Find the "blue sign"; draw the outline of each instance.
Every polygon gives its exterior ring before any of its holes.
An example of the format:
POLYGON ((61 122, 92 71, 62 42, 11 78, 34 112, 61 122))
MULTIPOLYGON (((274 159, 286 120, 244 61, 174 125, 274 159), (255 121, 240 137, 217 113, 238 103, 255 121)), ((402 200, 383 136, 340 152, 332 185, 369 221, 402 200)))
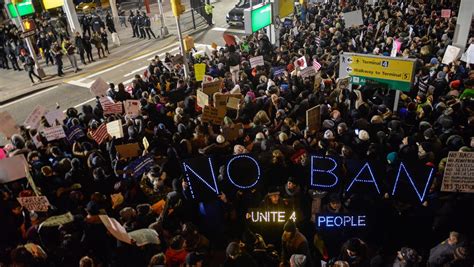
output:
POLYGON ((326 214, 324 215, 318 215, 316 218, 316 228, 319 229, 344 228, 363 228, 367 226, 367 215, 359 215, 337 214, 326 214))

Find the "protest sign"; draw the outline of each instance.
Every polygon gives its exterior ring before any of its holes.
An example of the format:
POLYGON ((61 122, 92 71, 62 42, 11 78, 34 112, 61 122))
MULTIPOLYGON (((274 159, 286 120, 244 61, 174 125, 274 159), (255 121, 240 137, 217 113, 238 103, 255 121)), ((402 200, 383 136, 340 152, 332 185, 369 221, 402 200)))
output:
POLYGON ((49 203, 47 197, 43 196, 33 196, 29 197, 18 197, 17 199, 21 206, 22 206, 29 210, 29 211, 46 212, 48 211, 49 203))
POLYGON ((90 92, 95 96, 99 96, 100 97, 105 96, 108 89, 109 89, 109 85, 100 77, 98 78, 97 78, 91 86, 90 88, 90 92))
POLYGON ((225 43, 229 46, 236 45, 237 43, 236 44, 236 39, 234 35, 228 34, 224 33, 226 34, 223 34, 223 36, 225 43))
POLYGON ((264 65, 264 61, 263 56, 259 56, 251 58, 250 57, 250 62, 251 68, 254 68, 258 66, 262 66, 264 65))
POLYGON ((240 123, 236 124, 235 123, 232 127, 230 126, 223 126, 222 129, 222 133, 225 138, 225 140, 229 141, 233 141, 239 138, 240 132, 243 128, 242 124, 240 123))
POLYGON ((304 68, 304 69, 300 71, 300 74, 302 78, 304 78, 314 76, 316 75, 316 71, 315 68, 304 68))
POLYGON ((355 27, 361 25, 363 25, 363 19, 361 10, 355 10, 357 11, 353 11, 344 13, 343 14, 345 25, 346 28, 355 27))
POLYGON ((206 122, 218 125, 221 125, 223 120, 223 117, 225 116, 220 116, 217 108, 210 106, 205 106, 203 109, 201 120, 202 122, 206 122))
POLYGON ((295 211, 276 210, 256 209, 250 209, 246 214, 246 219, 251 223, 256 223, 271 224, 269 223, 285 224, 289 220, 294 222, 297 220, 295 211))
POLYGON ((139 100, 126 100, 124 103, 125 115, 127 115, 133 117, 140 115, 140 113, 141 105, 139 100))
POLYGON ((149 155, 143 156, 133 161, 128 165, 124 168, 124 171, 131 174, 134 178, 137 178, 147 171, 155 164, 153 156, 151 154, 147 154, 149 155))
POLYGON ((0 112, 0 132, 4 134, 6 138, 9 138, 14 134, 20 133, 19 127, 17 126, 15 121, 11 115, 11 114, 6 111, 2 112, 0 112))
POLYGON ((131 144, 116 145, 115 147, 118 154, 123 158, 131 158, 136 157, 140 155, 141 150, 138 143, 129 143, 131 144))
POLYGON ((321 126, 320 106, 318 105, 306 111, 306 120, 307 130, 310 132, 318 132, 321 126))
POLYGON ((116 239, 128 244, 132 244, 131 239, 131 238, 124 227, 115 219, 110 217, 106 215, 99 215, 99 217, 102 222, 107 229, 116 239))
POLYGON ((298 68, 303 69, 307 67, 307 64, 305 56, 303 56, 294 61, 294 64, 295 68, 300 67, 298 68))
POLYGON ((118 139, 124 137, 123 126, 122 127, 122 122, 119 118, 119 120, 117 120, 107 123, 107 126, 106 124, 108 134, 112 137, 114 137, 118 139))
POLYGON ((66 118, 65 114, 60 110, 58 109, 56 109, 48 112, 44 115, 47 121, 50 126, 62 125, 65 123, 63 122, 66 118))
POLYGON ((106 123, 102 123, 98 128, 92 131, 91 132, 91 137, 100 145, 110 137, 107 131, 106 123))
POLYGON ((445 168, 441 189, 441 191, 448 192, 455 192, 474 193, 474 152, 458 152, 453 151, 449 152, 447 162, 445 168))
POLYGON ((55 216, 50 217, 43 222, 40 226, 41 227, 50 227, 63 225, 74 221, 74 218, 70 211, 67 213, 61 215, 55 216))
POLYGON ((66 137, 69 143, 71 144, 75 141, 85 136, 85 134, 82 128, 78 125, 74 126, 72 126, 72 127, 66 130, 66 137))
POLYGON ((204 106, 209 105, 209 96, 201 90, 198 89, 196 94, 197 96, 197 105, 202 108, 204 108, 204 106))
POLYGON ((21 155, 18 155, 0 160, 0 182, 1 184, 11 182, 26 177, 25 171, 25 167, 27 164, 26 160, 23 154, 19 154, 21 155))
POLYGON ((37 129, 40 123, 42 118, 45 114, 47 110, 46 109, 46 108, 40 105, 37 105, 29 115, 26 119, 23 125, 28 128, 37 129))
POLYGON ((171 58, 171 63, 172 61, 173 65, 182 64, 184 63, 184 60, 182 55, 178 54, 177 54, 171 58))
POLYGON ((102 107, 104 116, 105 115, 114 114, 119 114, 123 113, 123 106, 121 101, 115 103, 111 98, 107 97, 101 97, 99 100, 100 103, 102 107))
POLYGON ((441 12, 441 17, 444 18, 450 18, 451 16, 451 9, 442 9, 441 12))
POLYGON ((474 62, 474 44, 470 44, 470 45, 468 49, 465 53, 466 53, 466 60, 465 62, 469 64, 473 64, 474 62))
POLYGON ((445 53, 442 60, 442 63, 447 65, 457 59, 460 53, 461 49, 457 47, 450 45, 449 44, 445 51, 445 53))
POLYGON ((47 141, 52 141, 67 137, 66 136, 66 135, 62 125, 57 125, 59 126, 55 126, 43 129, 43 134, 44 134, 47 141))
POLYGON ((137 246, 143 246, 149 244, 155 244, 159 245, 160 243, 157 232, 155 230, 146 228, 145 229, 141 229, 133 231, 129 233, 129 237, 135 241, 137 246))
POLYGON ((142 143, 144 147, 144 150, 148 150, 149 144, 148 140, 145 136, 144 138, 143 136, 142 143))
POLYGON ((39 132, 37 132, 32 138, 32 140, 36 148, 40 148, 44 145, 43 144, 41 140, 41 136, 39 132))
POLYGON ((194 64, 194 70, 196 81, 203 81, 204 76, 205 74, 206 68, 206 64, 202 63, 196 63, 198 64, 194 64))
POLYGON ((356 228, 367 228, 367 215, 359 214, 356 215, 352 214, 343 214, 339 213, 337 214, 317 214, 316 219, 316 229, 323 230, 341 229, 356 228))
POLYGON ((206 94, 210 96, 212 96, 214 93, 219 92, 222 85, 223 80, 221 79, 219 79, 219 80, 202 84, 202 91, 206 94))
POLYGON ((203 78, 202 82, 203 84, 206 83, 214 81, 214 78, 212 76, 208 75, 204 75, 203 78))
POLYGON ((239 110, 240 98, 233 97, 229 97, 227 101, 227 108, 233 109, 237 110, 238 108, 239 110))

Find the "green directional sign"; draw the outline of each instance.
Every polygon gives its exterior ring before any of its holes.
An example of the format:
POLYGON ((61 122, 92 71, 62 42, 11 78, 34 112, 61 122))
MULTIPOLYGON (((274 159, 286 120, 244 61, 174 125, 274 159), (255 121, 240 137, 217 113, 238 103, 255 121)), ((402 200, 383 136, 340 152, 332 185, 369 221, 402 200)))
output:
POLYGON ((266 4, 260 4, 248 9, 244 9, 244 21, 245 33, 250 34, 255 32, 259 30, 272 24, 272 6, 271 2, 266 4))
MULTIPOLYGON (((35 11, 34 6, 33 8, 32 0, 26 0, 22 2, 17 4, 17 7, 20 14, 20 16, 25 16, 31 14, 33 14, 35 11)), ((13 18, 16 18, 18 15, 12 3, 8 3, 7 5, 9 12, 13 18)))

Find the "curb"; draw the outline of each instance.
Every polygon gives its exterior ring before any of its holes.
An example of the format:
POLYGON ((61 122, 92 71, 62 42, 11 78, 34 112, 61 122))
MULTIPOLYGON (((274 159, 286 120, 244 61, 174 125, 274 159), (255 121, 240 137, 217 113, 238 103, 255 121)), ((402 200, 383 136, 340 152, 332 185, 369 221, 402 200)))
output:
POLYGON ((15 101, 30 95, 43 91, 50 88, 58 85, 62 83, 63 82, 58 82, 60 83, 55 83, 50 85, 46 85, 42 87, 37 88, 29 91, 28 92, 17 95, 3 101, 0 101, 0 107, 11 102, 15 101))

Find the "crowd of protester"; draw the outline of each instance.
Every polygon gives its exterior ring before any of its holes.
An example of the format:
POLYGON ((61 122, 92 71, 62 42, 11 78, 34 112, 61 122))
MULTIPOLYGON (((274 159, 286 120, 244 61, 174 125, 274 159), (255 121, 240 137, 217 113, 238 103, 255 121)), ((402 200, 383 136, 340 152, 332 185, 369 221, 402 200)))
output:
MULTIPOLYGON (((472 266, 473 198, 470 194, 440 192, 448 151, 474 151, 474 69, 459 59, 448 65, 440 64, 446 48, 453 38, 459 1, 381 1, 371 6, 362 1, 329 1, 329 4, 304 4, 301 16, 294 16, 291 25, 280 25, 280 47, 274 47, 265 34, 260 32, 243 39, 239 45, 228 45, 203 55, 189 56, 191 72, 194 63, 206 63, 206 75, 223 79, 221 92, 241 93, 243 97, 237 110, 228 109, 222 126, 242 124, 243 128, 236 140, 226 140, 220 126, 201 122, 201 109, 197 107, 196 91, 200 86, 192 72, 190 80, 185 80, 182 65, 172 63, 171 54, 151 61, 145 78, 137 75, 129 88, 121 84, 111 85, 107 95, 115 101, 138 99, 141 104, 141 115, 134 117, 119 115, 104 115, 100 104, 67 109, 64 129, 78 126, 88 134, 70 144, 64 139, 49 142, 41 138, 42 147, 37 148, 31 138, 38 130, 23 128, 3 149, 8 156, 25 155, 35 184, 52 205, 48 212, 31 212, 21 207, 15 198, 34 194, 26 179, 1 185, 0 265, 29 266, 319 266, 323 260, 330 266, 362 267, 367 266, 472 266), (398 162, 409 162, 435 168, 434 180, 424 201, 400 201, 383 192, 379 195, 349 194, 342 191, 325 192, 309 189, 300 172, 301 166, 308 166, 308 154, 335 156, 344 159, 378 160, 389 174, 398 162), (249 152, 262 162, 262 182, 252 190, 231 191, 224 188, 220 195, 205 201, 197 201, 190 197, 188 181, 183 177, 180 162, 185 159, 216 155, 235 155, 249 152), (340 52, 354 52, 389 56, 395 39, 403 43, 398 57, 416 59, 416 73, 411 91, 400 94, 397 111, 393 113, 394 91, 374 86, 342 86, 338 72, 340 52), (315 229, 314 219, 315 211, 333 214, 367 213, 373 216, 366 229, 326 231, 315 229), (128 232, 145 228, 154 229, 159 236, 160 244, 127 244, 114 238, 98 218, 101 213, 116 218, 128 232), (289 220, 277 227, 255 227, 246 220, 246 211, 259 206, 297 211, 297 221, 289 220), (153 155, 156 163, 140 177, 133 178, 125 168, 133 159, 124 159, 116 152, 115 145, 139 142, 144 155, 153 155), (125 138, 110 138, 100 145, 92 138, 100 124, 116 120, 123 120, 125 138), (314 58, 322 65, 316 77, 302 78, 292 62, 304 55, 309 66, 314 58), (364 19, 364 26, 346 27, 340 13, 362 8, 364 19), (321 125, 317 132, 306 128, 306 109, 321 106, 321 125), (54 227, 40 227, 47 217, 68 213, 75 215, 73 222, 54 227), (265 66, 250 68, 249 57, 264 56, 265 66), (440 18, 441 9, 452 9, 451 19, 440 18), (150 145, 146 150, 141 142, 145 136, 150 145), (282 74, 275 75, 276 67, 285 67, 282 74), (241 71, 231 73, 229 69, 238 65, 241 71)), ((51 126, 43 119, 42 127, 51 126)))

